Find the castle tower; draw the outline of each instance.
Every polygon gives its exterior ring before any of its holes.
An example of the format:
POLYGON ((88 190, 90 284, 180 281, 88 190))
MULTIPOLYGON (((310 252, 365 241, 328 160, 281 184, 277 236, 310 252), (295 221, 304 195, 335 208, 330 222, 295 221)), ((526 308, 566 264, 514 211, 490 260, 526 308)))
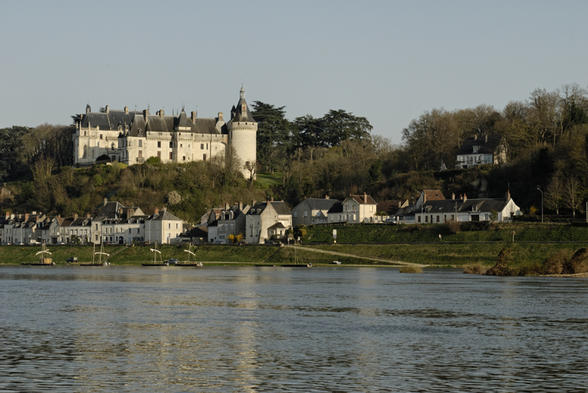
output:
POLYGON ((251 177, 255 178, 256 152, 256 134, 258 126, 256 121, 249 112, 247 104, 244 97, 244 90, 242 86, 240 93, 240 98, 236 106, 233 106, 231 110, 231 118, 227 125, 229 136, 229 148, 227 151, 233 150, 239 162, 239 168, 247 180, 251 177))

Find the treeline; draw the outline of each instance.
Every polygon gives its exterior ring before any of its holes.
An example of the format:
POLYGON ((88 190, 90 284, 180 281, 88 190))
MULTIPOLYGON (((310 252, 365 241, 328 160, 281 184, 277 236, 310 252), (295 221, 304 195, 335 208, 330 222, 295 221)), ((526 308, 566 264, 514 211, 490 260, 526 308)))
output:
POLYGON ((304 197, 328 194, 340 197, 351 192, 369 191, 380 201, 412 199, 424 187, 440 187, 448 197, 453 194, 466 194, 472 197, 501 197, 509 190, 519 205, 533 213, 539 209, 543 191, 545 210, 557 214, 563 213, 575 215, 577 211, 583 211, 583 205, 588 196, 588 97, 586 91, 575 84, 555 91, 539 89, 532 92, 527 100, 509 102, 502 111, 486 105, 452 111, 436 109, 427 112, 415 119, 403 130, 401 146, 393 147, 384 139, 370 135, 372 127, 365 118, 356 118, 345 111, 331 111, 321 118, 301 117, 289 122, 284 116, 284 108, 258 102, 254 103, 254 116, 259 122, 260 162, 264 171, 281 171, 283 184, 275 188, 276 193, 293 204, 304 197), (489 166, 468 170, 455 170, 456 156, 464 141, 475 136, 501 140, 506 149, 508 164, 498 167, 489 166))
POLYGON ((64 215, 89 212, 106 197, 149 209, 166 205, 183 218, 193 221, 209 207, 240 200, 283 199, 293 206, 306 197, 324 197, 342 198, 351 193, 369 192, 378 201, 381 213, 394 210, 397 200, 414 199, 423 188, 441 188, 446 196, 466 194, 470 197, 501 197, 509 190, 515 200, 527 213, 539 214, 542 194, 546 213, 572 215, 583 212, 588 193, 588 97, 586 91, 577 86, 568 86, 556 91, 534 90, 526 101, 508 103, 502 111, 486 105, 452 111, 436 109, 424 113, 404 128, 401 146, 393 146, 384 138, 372 134, 372 126, 367 119, 341 109, 331 110, 319 118, 308 115, 289 120, 284 107, 256 101, 252 105, 252 113, 258 124, 256 172, 261 175, 256 182, 247 181, 233 167, 232 160, 172 165, 162 165, 152 158, 147 164, 126 167, 118 164, 81 169, 72 168, 72 127, 41 126, 34 128, 14 127, 0 130, 0 181, 6 183, 0 190, 0 208, 17 210, 40 210, 64 215), (454 169, 457 153, 466 139, 477 135, 495 137, 502 140, 507 152, 507 164, 500 166, 487 166, 466 170, 454 169))

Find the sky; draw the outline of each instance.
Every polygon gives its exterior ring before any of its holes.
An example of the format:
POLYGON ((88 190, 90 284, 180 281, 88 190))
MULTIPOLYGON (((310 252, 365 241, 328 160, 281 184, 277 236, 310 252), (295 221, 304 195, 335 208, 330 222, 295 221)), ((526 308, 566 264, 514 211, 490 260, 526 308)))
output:
POLYGON ((285 108, 288 119, 310 114, 318 118, 332 109, 342 109, 368 119, 373 126, 373 134, 384 136, 394 144, 401 143, 402 129, 424 112, 437 108, 452 110, 487 104, 501 111, 510 100, 525 101, 535 88, 554 90, 571 83, 588 88, 588 1, 495 0, 395 1, 262 0, 209 2, 191 1, 60 1, 6 0, 0 9, 0 128, 16 125, 71 124, 71 115, 83 112, 89 103, 94 111, 108 104, 112 108, 163 110, 167 113, 197 110, 199 117, 214 117, 219 112, 228 113, 239 97, 239 90, 243 84, 248 102, 260 101, 285 108))

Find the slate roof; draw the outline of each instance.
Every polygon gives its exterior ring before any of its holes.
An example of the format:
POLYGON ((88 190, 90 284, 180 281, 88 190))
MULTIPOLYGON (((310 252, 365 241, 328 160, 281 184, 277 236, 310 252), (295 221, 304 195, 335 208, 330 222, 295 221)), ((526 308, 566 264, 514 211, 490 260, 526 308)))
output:
POLYGON ((476 211, 481 212, 502 211, 508 202, 507 200, 501 199, 467 199, 466 201, 460 200, 441 200, 427 201, 423 207, 423 212, 428 213, 443 213, 466 212, 476 211))
POLYGON ((124 111, 110 110, 107 112, 91 112, 72 116, 75 122, 79 122, 84 127, 98 127, 102 130, 111 131, 123 131, 127 129, 130 136, 145 136, 145 131, 156 132, 170 132, 178 129, 178 127, 189 128, 189 130, 180 130, 180 132, 189 132, 203 134, 213 134, 226 133, 226 127, 222 127, 220 131, 216 127, 218 120, 217 118, 196 118, 193 122, 183 110, 178 116, 143 115, 143 112, 135 111, 124 111))
POLYGON ((163 210, 158 213, 153 215, 150 219, 154 221, 170 220, 175 221, 182 221, 181 219, 172 214, 166 210, 163 210))
POLYGON ((501 141, 501 137, 497 135, 493 135, 486 138, 468 138, 462 142, 462 144, 457 154, 459 155, 480 154, 494 154, 501 141), (476 153, 474 153, 474 146, 478 146, 478 149, 476 153))
POLYGON ((335 201, 335 202, 330 208, 328 211, 328 213, 342 213, 343 211, 343 204, 339 201, 335 201))
POLYGON ((348 197, 354 200, 360 204, 377 204, 375 200, 370 196, 372 195, 367 195, 363 194, 365 195, 351 195, 348 197))
POLYGON ((231 121, 242 122, 255 122, 255 120, 251 114, 247 105, 246 101, 244 97, 244 90, 242 87, 240 93, 240 98, 236 106, 233 106, 231 110, 231 121), (243 106, 245 106, 245 112, 243 112, 243 106))
POLYGON ((332 206, 338 202, 336 199, 311 198, 308 198, 303 201, 299 204, 305 204, 312 210, 326 210, 328 211, 332 206))
POLYGON ((268 203, 271 204, 275 211, 280 215, 284 215, 291 214, 291 211, 284 201, 272 201, 270 202, 260 202, 251 207, 247 213, 249 215, 258 215, 262 213, 265 209, 267 207, 268 203))

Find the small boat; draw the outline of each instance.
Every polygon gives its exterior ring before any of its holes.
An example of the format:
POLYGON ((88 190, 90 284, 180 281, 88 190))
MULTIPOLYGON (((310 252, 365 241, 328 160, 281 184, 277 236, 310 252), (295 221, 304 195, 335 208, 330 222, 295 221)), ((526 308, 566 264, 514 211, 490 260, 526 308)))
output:
POLYGON ((42 248, 41 250, 36 253, 35 254, 35 255, 40 257, 40 258, 39 262, 27 263, 22 263, 22 265, 37 266, 53 266, 56 264, 53 261, 52 257, 50 257, 51 253, 46 247, 45 243, 43 243, 42 248))
POLYGON ((93 254, 91 263, 80 263, 79 266, 90 267, 92 267, 109 266, 110 264, 107 259, 107 258, 111 255, 103 251, 103 245, 101 241, 100 247, 100 251, 96 252, 95 249, 95 243, 94 245, 93 254), (98 256, 98 260, 96 263, 96 256, 98 256), (102 259, 103 255, 105 258, 104 262, 102 259))
POLYGON ((154 267, 169 266, 169 260, 163 261, 161 255, 161 251, 156 248, 150 248, 150 250, 153 254, 153 262, 151 263, 143 263, 142 266, 150 267, 154 267))
POLYGON ((184 249, 184 253, 185 252, 190 255, 187 261, 183 261, 175 264, 175 266, 182 267, 203 267, 203 263, 201 262, 196 262, 192 260, 196 255, 191 249, 191 245, 188 249, 184 249))
POLYGON ((339 261, 337 260, 335 260, 331 262, 333 263, 331 264, 339 265, 343 264, 339 261))

